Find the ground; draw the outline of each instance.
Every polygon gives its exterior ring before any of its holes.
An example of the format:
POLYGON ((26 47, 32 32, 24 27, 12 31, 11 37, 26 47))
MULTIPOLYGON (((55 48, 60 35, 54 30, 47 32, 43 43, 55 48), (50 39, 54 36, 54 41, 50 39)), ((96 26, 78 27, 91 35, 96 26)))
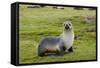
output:
POLYGON ((87 32, 86 29, 90 28, 94 28, 95 30, 96 25, 95 21, 90 23, 86 23, 84 20, 84 17, 87 16, 94 16, 96 15, 96 11, 94 10, 89 10, 86 8, 85 8, 82 10, 74 10, 73 8, 69 7, 65 7, 65 9, 53 9, 52 7, 36 8, 26 8, 28 7, 24 5, 20 5, 19 14, 19 62, 20 64, 33 63, 51 62, 55 62, 70 61, 91 60, 95 60, 96 58, 96 33, 94 32, 87 32), (62 33, 63 29, 63 22, 67 20, 71 20, 73 25, 75 35, 76 39, 74 40, 73 49, 74 47, 74 52, 66 54, 63 56, 49 56, 41 57, 37 56, 37 50, 40 39, 47 36, 58 36, 62 33))

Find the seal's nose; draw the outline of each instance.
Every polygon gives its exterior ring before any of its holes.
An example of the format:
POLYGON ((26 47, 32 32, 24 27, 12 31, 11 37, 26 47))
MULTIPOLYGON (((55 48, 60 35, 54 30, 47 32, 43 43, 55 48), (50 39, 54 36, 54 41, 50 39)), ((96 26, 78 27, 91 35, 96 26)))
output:
POLYGON ((66 24, 65 29, 69 29, 69 26, 67 25, 66 24))

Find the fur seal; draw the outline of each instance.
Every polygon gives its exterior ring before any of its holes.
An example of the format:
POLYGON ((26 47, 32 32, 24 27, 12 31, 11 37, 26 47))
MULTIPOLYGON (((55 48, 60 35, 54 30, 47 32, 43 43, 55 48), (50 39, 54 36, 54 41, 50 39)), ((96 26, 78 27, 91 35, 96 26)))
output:
POLYGON ((74 39, 74 35, 73 28, 71 22, 72 21, 67 21, 65 22, 64 23, 64 27, 63 31, 61 35, 57 37, 47 37, 42 39, 39 44, 38 49, 38 56, 43 56, 47 53, 55 53, 59 55, 64 55, 65 52, 73 52, 72 44, 73 44, 74 39))

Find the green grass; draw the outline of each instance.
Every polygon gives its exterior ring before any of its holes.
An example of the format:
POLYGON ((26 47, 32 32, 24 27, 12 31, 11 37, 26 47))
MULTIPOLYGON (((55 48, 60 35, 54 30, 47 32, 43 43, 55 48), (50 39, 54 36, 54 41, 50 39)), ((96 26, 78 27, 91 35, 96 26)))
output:
POLYGON ((24 5, 20 5, 19 14, 19 41, 19 62, 20 64, 33 63, 51 62, 71 61, 86 60, 95 60, 96 58, 96 36, 95 32, 85 32, 83 31, 87 28, 95 28, 95 23, 91 23, 89 24, 84 22, 84 21, 83 17, 88 16, 95 16, 96 11, 94 10, 86 10, 88 9, 80 10, 75 10, 72 8, 67 7, 63 10, 59 9, 54 9, 50 7, 40 8, 26 8, 28 7, 24 5), (73 25, 75 36, 76 36, 80 35, 80 39, 75 40, 73 45, 74 51, 73 53, 69 53, 64 55, 65 56, 49 56, 41 57, 37 56, 37 50, 40 39, 47 36, 58 36, 62 33, 63 27, 63 22, 67 20, 71 20, 73 25))

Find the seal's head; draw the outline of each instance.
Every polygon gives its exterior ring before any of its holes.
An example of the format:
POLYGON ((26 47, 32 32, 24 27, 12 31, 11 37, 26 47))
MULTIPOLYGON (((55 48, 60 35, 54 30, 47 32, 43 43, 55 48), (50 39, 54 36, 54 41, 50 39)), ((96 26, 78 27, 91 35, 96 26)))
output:
POLYGON ((64 30, 71 30, 72 28, 72 26, 71 21, 67 21, 65 22, 64 23, 64 30))

